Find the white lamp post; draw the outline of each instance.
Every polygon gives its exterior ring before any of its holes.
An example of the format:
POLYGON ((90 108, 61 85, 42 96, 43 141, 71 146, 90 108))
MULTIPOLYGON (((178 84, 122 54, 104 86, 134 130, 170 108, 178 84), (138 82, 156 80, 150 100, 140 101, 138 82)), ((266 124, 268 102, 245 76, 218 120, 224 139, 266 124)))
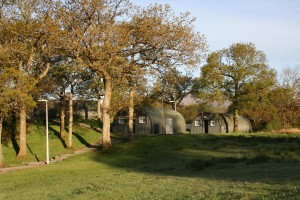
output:
MULTIPOLYGON (((161 101, 162 105, 162 119, 164 122, 165 125, 164 111, 163 101, 163 97, 162 99, 162 103, 161 101)), ((163 123, 161 123, 161 129, 163 136, 165 133, 165 129, 163 125, 163 123)))
POLYGON ((46 164, 49 164, 49 147, 48 132, 48 107, 47 102, 49 101, 45 99, 41 99, 37 101, 41 101, 45 102, 46 106, 46 164))

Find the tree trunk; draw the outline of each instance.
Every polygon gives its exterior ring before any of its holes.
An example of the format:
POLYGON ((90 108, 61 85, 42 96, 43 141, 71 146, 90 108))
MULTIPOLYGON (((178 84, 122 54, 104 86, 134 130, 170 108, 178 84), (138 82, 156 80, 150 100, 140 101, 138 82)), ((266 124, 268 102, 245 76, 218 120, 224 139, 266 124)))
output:
POLYGON ((60 102, 60 136, 61 138, 65 138, 65 110, 64 101, 64 97, 61 97, 60 102))
POLYGON ((234 127, 233 132, 238 132, 239 130, 238 115, 239 117, 238 110, 236 107, 234 110, 234 118, 233 116, 234 122, 234 127))
POLYGON ((2 134, 3 119, 3 117, 0 117, 0 168, 4 166, 4 160, 2 148, 1 138, 2 134))
POLYGON ((133 140, 134 138, 133 128, 134 124, 134 95, 135 91, 134 86, 131 85, 130 87, 129 100, 129 120, 128 124, 129 128, 129 136, 130 140, 133 140))
POLYGON ((17 157, 25 157, 27 153, 26 138, 26 110, 24 106, 22 106, 20 110, 20 141, 19 148, 20 146, 19 152, 17 157))
POLYGON ((111 78, 107 73, 103 75, 105 76, 104 80, 104 84, 105 90, 103 104, 103 134, 102 139, 103 151, 107 151, 111 146, 110 129, 110 113, 111 95, 111 78))
POLYGON ((88 108, 87 105, 85 105, 84 110, 85 116, 85 120, 88 120, 89 118, 88 112, 88 108))
POLYGON ((69 98, 69 125, 68 140, 68 148, 72 148, 72 136, 73 120, 73 98, 72 100, 73 96, 73 94, 71 91, 69 98))
POLYGON ((97 120, 100 121, 102 120, 101 105, 101 100, 102 99, 98 98, 97 103, 97 120))

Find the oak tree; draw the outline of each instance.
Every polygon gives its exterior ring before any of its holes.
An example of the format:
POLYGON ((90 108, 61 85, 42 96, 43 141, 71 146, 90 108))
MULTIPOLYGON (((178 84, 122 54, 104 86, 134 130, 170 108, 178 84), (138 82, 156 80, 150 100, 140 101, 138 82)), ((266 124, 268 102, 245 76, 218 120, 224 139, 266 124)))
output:
POLYGON ((152 97, 163 102, 164 103, 172 105, 172 108, 175 109, 175 105, 179 105, 182 101, 183 99, 189 95, 196 93, 198 88, 197 79, 196 79, 189 75, 184 75, 179 71, 175 69, 170 69, 164 73, 160 76, 158 78, 156 82, 152 91, 152 97))
POLYGON ((144 74, 162 73, 171 68, 195 68, 203 57, 206 47, 206 42, 204 36, 194 30, 193 23, 195 19, 188 12, 177 15, 173 12, 169 5, 163 5, 155 4, 138 10, 133 16, 130 22, 122 24, 128 29, 127 33, 129 33, 128 44, 125 50, 125 54, 128 58, 128 67, 125 73, 130 87, 129 94, 130 98, 129 103, 129 131, 132 138, 133 136, 133 122, 134 100, 137 75, 144 74))
POLYGON ((110 113, 112 89, 111 83, 113 78, 118 72, 118 68, 123 62, 123 57, 119 54, 124 47, 123 40, 126 35, 119 34, 117 22, 126 13, 128 6, 127 1, 123 0, 108 0, 104 1, 80 0, 68 0, 63 2, 60 10, 60 14, 64 29, 69 32, 69 38, 72 38, 67 46, 71 57, 76 59, 82 66, 85 66, 102 75, 104 87, 103 114, 103 133, 102 140, 103 150, 109 149, 111 145, 110 132, 110 113))
MULTIPOLYGON (((15 0, 17 1, 12 1, 6 9, 2 11, 1 29, 2 41, 5 45, 10 44, 6 53, 10 56, 10 64, 14 69, 18 70, 20 80, 16 80, 17 83, 22 82, 22 85, 18 84, 15 84, 20 92, 29 97, 37 96, 38 92, 35 86, 46 75, 49 70, 51 63, 57 59, 57 45, 60 41, 60 30, 56 23, 58 22, 53 19, 51 1, 43 1, 39 0, 27 1, 15 0), (34 80, 34 82, 28 81, 30 80, 34 80)), ((18 101, 19 103, 20 125, 20 150, 17 157, 24 157, 26 154, 26 112, 32 108, 26 104, 25 99, 20 98, 18 101)))
POLYGON ((202 92, 212 95, 212 99, 216 99, 217 96, 222 96, 233 103, 231 107, 234 113, 234 132, 238 132, 238 117, 242 102, 245 106, 245 103, 253 101, 254 97, 259 98, 259 95, 263 90, 268 89, 275 84, 275 72, 268 67, 265 54, 261 51, 257 50, 253 43, 236 43, 225 49, 211 53, 207 59, 207 64, 202 67, 201 72, 201 78, 204 89, 202 92))

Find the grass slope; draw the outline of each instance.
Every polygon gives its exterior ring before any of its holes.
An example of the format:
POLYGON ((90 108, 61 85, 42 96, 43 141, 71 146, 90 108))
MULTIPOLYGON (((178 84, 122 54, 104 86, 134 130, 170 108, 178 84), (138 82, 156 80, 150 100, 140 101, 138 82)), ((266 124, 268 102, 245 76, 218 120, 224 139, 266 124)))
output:
POLYGON ((300 136, 296 135, 276 134, 244 134, 240 135, 177 135, 159 136, 140 138, 132 142, 116 144, 110 153, 93 152, 73 157, 59 163, 38 168, 0 175, 0 199, 110 199, 300 199, 300 136))
MULTIPOLYGON (((45 126, 41 125, 29 124, 27 128, 27 157, 23 159, 16 158, 19 146, 18 145, 19 139, 16 137, 16 141, 12 141, 5 145, 3 145, 3 151, 5 163, 10 166, 20 165, 24 162, 46 161, 46 139, 45 126)), ((49 150, 50 158, 59 155, 67 153, 72 153, 76 149, 81 147, 90 145, 90 143, 100 140, 101 135, 97 132, 91 129, 82 127, 75 125, 73 129, 73 148, 68 150, 67 145, 67 129, 66 132, 66 138, 60 138, 59 133, 59 125, 54 123, 49 125, 49 150)))

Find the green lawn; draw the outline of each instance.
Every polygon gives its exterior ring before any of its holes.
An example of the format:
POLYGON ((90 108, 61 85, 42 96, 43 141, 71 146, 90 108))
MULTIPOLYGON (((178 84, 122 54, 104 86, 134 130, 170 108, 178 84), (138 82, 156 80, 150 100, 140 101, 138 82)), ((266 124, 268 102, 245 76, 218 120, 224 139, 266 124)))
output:
POLYGON ((300 199, 300 135, 282 134, 258 134, 224 135, 175 135, 144 137, 138 138, 134 142, 118 143, 107 153, 96 152, 88 153, 72 157, 64 161, 42 167, 5 174, 0 174, 0 199, 300 199))
MULTIPOLYGON (((3 144, 4 159, 6 164, 10 166, 21 165, 22 162, 46 161, 46 140, 45 125, 39 125, 29 124, 27 128, 27 157, 24 159, 17 159, 16 157, 18 146, 19 139, 17 137, 15 142, 11 142, 11 141, 7 144, 3 144)), ((59 125, 54 123, 50 123, 49 128, 49 150, 50 158, 59 155, 66 153, 70 153, 74 152, 74 149, 89 145, 89 144, 100 140, 101 134, 91 129, 82 127, 75 125, 73 129, 73 148, 68 150, 67 145, 67 129, 66 132, 66 138, 59 138, 59 125)))

